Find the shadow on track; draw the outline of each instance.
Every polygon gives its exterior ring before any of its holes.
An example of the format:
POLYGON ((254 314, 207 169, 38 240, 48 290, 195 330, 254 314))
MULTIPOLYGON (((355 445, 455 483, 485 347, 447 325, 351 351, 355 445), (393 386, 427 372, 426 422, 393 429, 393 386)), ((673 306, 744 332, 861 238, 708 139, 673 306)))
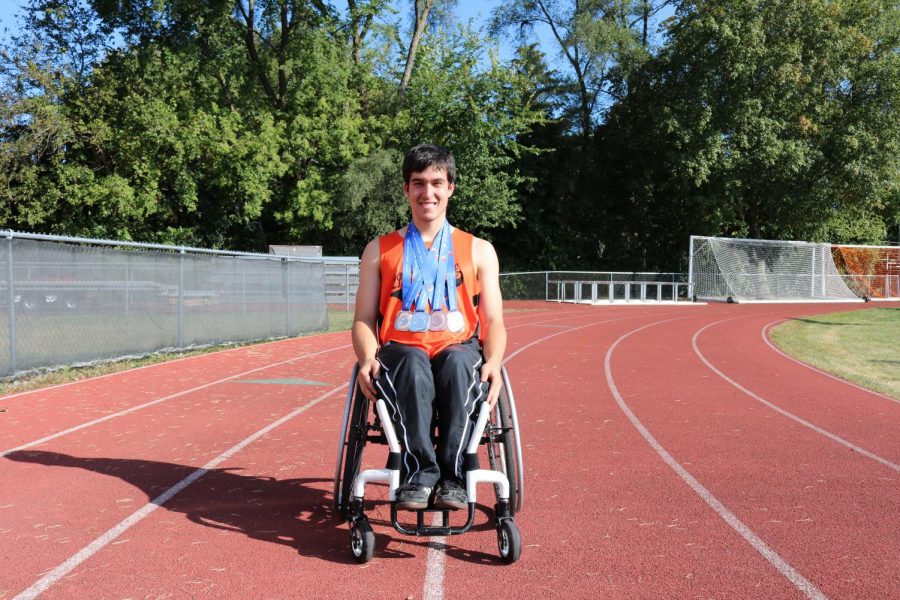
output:
MULTIPOLYGON (((215 469, 207 472, 199 479, 166 502, 161 508, 186 515, 192 522, 216 529, 240 532, 252 539, 292 547, 302 555, 340 563, 351 563, 347 529, 339 524, 331 509, 330 479, 279 479, 238 474, 236 469, 215 469)), ((149 460, 79 457, 54 452, 38 451, 19 451, 7 455, 6 459, 55 467, 77 468, 118 478, 140 489, 150 503, 175 484, 197 471, 197 467, 149 460)))
MULTIPOLYGON (((210 470, 185 489, 167 501, 161 508, 186 515, 192 522, 211 528, 242 533, 251 539, 289 546, 302 555, 338 563, 355 564, 349 549, 349 535, 347 526, 339 522, 333 511, 331 492, 332 480, 319 478, 279 479, 239 474, 232 468, 210 470)), ((141 490, 151 502, 180 481, 197 471, 198 467, 150 460, 80 457, 55 452, 26 450, 10 453, 5 458, 14 461, 56 467, 77 468, 118 478, 141 490)), ((428 538, 391 537, 378 534, 376 553, 380 558, 411 558, 412 554, 390 547, 393 540, 426 547, 430 544, 428 538)), ((499 564, 498 558, 447 546, 446 551, 449 556, 468 562, 483 564, 499 564)), ((493 529, 487 522, 484 527, 477 526, 472 529, 493 529)))

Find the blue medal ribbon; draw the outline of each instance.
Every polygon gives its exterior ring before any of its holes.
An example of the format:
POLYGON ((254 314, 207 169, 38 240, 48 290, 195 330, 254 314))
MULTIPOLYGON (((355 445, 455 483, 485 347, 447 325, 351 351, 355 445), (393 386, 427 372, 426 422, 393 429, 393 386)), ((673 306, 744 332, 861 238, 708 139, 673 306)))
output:
POLYGON ((426 248, 419 229, 410 221, 404 241, 402 284, 402 311, 410 311, 414 301, 416 313, 425 313, 428 308, 435 311, 442 311, 445 300, 450 311, 457 309, 455 263, 453 253, 452 236, 449 223, 445 222, 432 244, 430 251, 426 248))
POLYGON ((442 278, 446 283, 447 304, 449 312, 457 312, 456 274, 455 259, 453 248, 452 237, 448 231, 446 270, 446 275, 442 278))
POLYGON ((415 244, 408 228, 404 243, 402 283, 402 311, 411 311, 412 304, 424 286, 424 278, 422 272, 417 263, 414 273, 413 268, 413 261, 418 262, 415 250, 415 244))

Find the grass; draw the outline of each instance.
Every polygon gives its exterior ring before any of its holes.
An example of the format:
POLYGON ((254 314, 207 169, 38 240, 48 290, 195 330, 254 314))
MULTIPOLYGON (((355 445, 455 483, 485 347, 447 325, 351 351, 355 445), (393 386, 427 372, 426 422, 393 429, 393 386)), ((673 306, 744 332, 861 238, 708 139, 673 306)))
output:
POLYGON ((864 310, 818 315, 810 317, 792 319, 772 329, 771 337, 776 346, 790 356, 864 387, 900 400, 900 308, 874 308, 864 310))
MULTIPOLYGON (((214 352, 226 349, 257 344, 266 340, 213 345, 181 352, 161 352, 142 357, 111 361, 89 366, 69 366, 36 373, 30 373, 12 378, 0 379, 0 396, 66 383, 172 360, 214 352)), ((329 332, 348 331, 352 322, 353 312, 329 310, 329 332)), ((5 409, 0 405, 0 413, 5 409)))

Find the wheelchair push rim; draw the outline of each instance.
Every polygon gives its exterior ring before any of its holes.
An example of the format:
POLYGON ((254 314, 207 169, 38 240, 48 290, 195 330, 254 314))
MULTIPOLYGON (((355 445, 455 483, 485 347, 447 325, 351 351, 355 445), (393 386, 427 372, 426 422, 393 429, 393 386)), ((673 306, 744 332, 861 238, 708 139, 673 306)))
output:
POLYGON ((348 519, 349 498, 354 480, 360 468, 362 452, 366 442, 366 436, 368 425, 369 402, 360 392, 357 385, 358 365, 355 365, 351 377, 344 413, 344 418, 339 443, 334 486, 334 507, 337 515, 342 522, 348 519))
MULTIPOLYGON (((489 426, 484 437, 490 468, 505 475, 510 486, 509 507, 512 515, 521 510, 524 498, 523 481, 523 467, 514 398, 505 368, 501 367, 503 385, 498 399, 491 412, 489 426)), ((494 488, 499 502, 500 496, 500 486, 495 484, 494 488)))

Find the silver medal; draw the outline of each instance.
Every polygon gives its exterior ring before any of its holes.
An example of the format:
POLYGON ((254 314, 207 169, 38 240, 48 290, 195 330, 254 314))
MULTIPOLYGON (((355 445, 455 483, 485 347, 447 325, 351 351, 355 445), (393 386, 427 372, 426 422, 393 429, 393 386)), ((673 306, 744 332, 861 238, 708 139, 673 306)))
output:
POLYGON ((399 331, 406 331, 410 329, 410 324, 412 317, 412 313, 408 311, 399 312, 395 321, 395 329, 399 331))
POLYGON ((447 313, 440 311, 431 312, 429 326, 429 330, 434 331, 442 331, 448 329, 447 317, 447 313))
POLYGON ((422 311, 416 311, 412 316, 409 326, 409 330, 415 332, 423 332, 428 330, 429 322, 429 315, 422 311))
POLYGON ((465 327, 465 319, 463 315, 460 311, 451 311, 447 316, 447 327, 451 332, 456 333, 463 331, 465 327))

